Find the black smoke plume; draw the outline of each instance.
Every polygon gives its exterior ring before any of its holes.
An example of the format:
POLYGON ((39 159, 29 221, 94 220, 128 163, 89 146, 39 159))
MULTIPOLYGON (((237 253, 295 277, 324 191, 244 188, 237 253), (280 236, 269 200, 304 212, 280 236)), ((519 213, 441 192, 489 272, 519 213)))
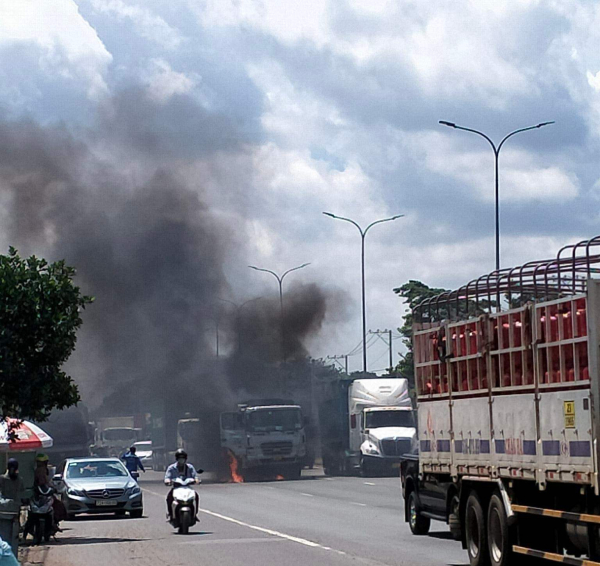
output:
MULTIPOLYGON (((248 209, 248 195, 239 198, 235 188, 220 185, 218 179, 195 178, 189 173, 196 159, 208 164, 214 155, 243 158, 253 143, 223 116, 212 116, 185 97, 176 97, 167 105, 156 105, 135 89, 105 103, 89 130, 70 131, 65 125, 41 125, 26 119, 0 122, 0 194, 5 212, 4 237, 23 254, 35 253, 52 259, 64 258, 78 270, 78 282, 86 293, 96 296, 96 302, 86 311, 76 353, 69 362, 69 370, 79 384, 85 401, 96 414, 129 414, 164 409, 173 420, 188 412, 224 410, 245 396, 272 396, 272 390, 283 382, 289 391, 289 380, 282 380, 282 361, 300 363, 307 356, 306 341, 320 329, 328 304, 327 295, 315 284, 292 288, 285 296, 283 341, 279 300, 259 300, 240 317, 230 317, 216 298, 232 295, 223 270, 227 261, 249 262, 245 255, 243 227, 222 219, 207 203, 219 201, 248 209), (223 318, 225 355, 217 361, 209 328, 218 318, 223 318), (207 180, 219 188, 206 192, 207 180)), ((231 208, 231 214, 249 213, 231 208)))

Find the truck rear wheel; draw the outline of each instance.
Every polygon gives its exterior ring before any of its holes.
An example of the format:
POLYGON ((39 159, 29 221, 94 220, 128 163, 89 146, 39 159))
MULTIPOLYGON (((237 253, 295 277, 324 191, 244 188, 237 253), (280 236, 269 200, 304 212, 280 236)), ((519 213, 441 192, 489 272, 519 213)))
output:
POLYGON ((475 491, 472 491, 467 500, 465 512, 465 528, 466 544, 470 562, 470 566, 486 566, 490 563, 490 559, 488 551, 486 526, 485 515, 479 497, 475 491))
POLYGON ((423 516, 420 512, 415 491, 411 491, 407 500, 409 524, 411 531, 414 535, 425 535, 429 532, 431 520, 428 518, 423 516))
POLYGON ((488 509, 488 518, 487 522, 488 528, 488 543, 490 558, 492 566, 507 566, 515 564, 515 557, 512 551, 512 544, 509 526, 503 502, 496 493, 491 497, 488 509))

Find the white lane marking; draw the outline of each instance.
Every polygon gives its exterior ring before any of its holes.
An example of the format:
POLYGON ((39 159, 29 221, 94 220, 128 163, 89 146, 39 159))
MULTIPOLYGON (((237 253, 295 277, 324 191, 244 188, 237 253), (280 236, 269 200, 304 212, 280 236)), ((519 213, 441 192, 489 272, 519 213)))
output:
POLYGON ((301 493, 301 495, 308 497, 314 497, 314 495, 307 493, 301 493))
POLYGON ((199 540, 194 540, 182 542, 178 544, 191 544, 210 545, 215 544, 219 545, 222 544, 226 545, 231 544, 240 544, 263 543, 279 543, 284 542, 283 539, 278 538, 266 537, 260 538, 252 538, 230 539, 199 540))
POLYGON ((326 481, 335 481, 334 478, 325 478, 326 481))
POLYGON ((366 507, 367 505, 363 503, 354 502, 350 502, 350 504, 359 506, 366 507))
MULTIPOLYGON (((294 542, 310 547, 332 552, 339 555, 346 555, 345 552, 305 539, 286 534, 281 532, 254 525, 206 509, 202 508, 198 511, 232 523, 274 536, 294 542)), ((163 495, 144 488, 144 491, 156 496, 163 498, 163 495)))
POLYGON ((374 486, 377 484, 370 482, 364 482, 364 485, 374 486))

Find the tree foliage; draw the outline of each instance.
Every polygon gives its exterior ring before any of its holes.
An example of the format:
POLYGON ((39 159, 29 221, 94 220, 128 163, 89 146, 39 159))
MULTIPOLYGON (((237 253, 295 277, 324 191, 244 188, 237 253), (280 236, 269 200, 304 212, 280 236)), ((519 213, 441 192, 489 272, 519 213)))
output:
POLYGON ((414 383, 414 370, 412 344, 412 331, 413 319, 412 310, 422 301, 426 299, 437 295, 446 291, 445 289, 437 288, 432 288, 421 282, 415 280, 411 280, 401 286, 394 289, 394 292, 404 300, 408 307, 407 311, 403 318, 403 325, 398 330, 402 336, 402 340, 407 349, 407 353, 401 360, 397 366, 396 371, 408 379, 412 387, 414 383))
POLYGON ((79 400, 78 388, 71 378, 61 368, 74 350, 76 342, 76 332, 82 323, 80 312, 93 298, 80 294, 80 289, 72 283, 76 271, 62 260, 51 264, 34 256, 27 259, 20 258, 15 249, 11 247, 8 255, 0 255, 0 418, 9 416, 19 419, 45 420, 53 409, 62 409, 76 404, 79 400))

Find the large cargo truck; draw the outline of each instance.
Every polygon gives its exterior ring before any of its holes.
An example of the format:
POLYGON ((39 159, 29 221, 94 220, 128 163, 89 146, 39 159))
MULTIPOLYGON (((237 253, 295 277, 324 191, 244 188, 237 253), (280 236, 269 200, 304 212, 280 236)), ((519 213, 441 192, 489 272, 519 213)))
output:
POLYGON ((135 416, 123 416, 121 417, 107 417, 101 418, 96 421, 96 439, 95 444, 92 449, 94 453, 100 456, 119 456, 137 441, 142 439, 142 427, 137 425, 135 416))
POLYGON ((234 458, 238 467, 237 472, 247 479, 269 474, 295 479, 300 477, 306 454, 306 438, 305 427, 306 421, 303 416, 301 407, 291 401, 275 399, 271 400, 256 400, 238 405, 238 411, 220 413, 221 447, 234 458))
POLYGON ((575 565, 600 566, 600 488, 598 475, 600 407, 600 284, 600 237, 562 248, 554 260, 532 262, 516 268, 496 271, 458 289, 424 301, 414 311, 413 342, 418 399, 418 454, 403 461, 402 478, 406 517, 414 534, 426 534, 431 518, 448 522, 453 535, 463 543, 472 566, 517 564, 524 555, 575 565))
POLYGON ((372 378, 370 379, 342 380, 333 383, 331 394, 320 406, 319 413, 321 436, 321 446, 324 470, 327 475, 340 475, 358 472, 366 476, 376 473, 398 471, 401 455, 410 451, 415 435, 415 425, 412 407, 408 389, 408 381, 403 378, 372 378))

